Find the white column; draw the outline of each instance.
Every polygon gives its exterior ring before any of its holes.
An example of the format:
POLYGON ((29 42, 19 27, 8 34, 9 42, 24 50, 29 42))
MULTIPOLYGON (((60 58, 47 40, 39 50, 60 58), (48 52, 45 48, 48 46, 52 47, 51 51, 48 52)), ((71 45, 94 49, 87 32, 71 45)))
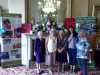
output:
POLYGON ((67 6, 66 13, 66 17, 71 17, 71 0, 67 0, 67 6))
POLYGON ((31 59, 31 43, 30 34, 26 34, 28 33, 24 34, 23 32, 21 40, 21 47, 22 45, 21 52, 21 61, 22 65, 26 65, 24 66, 29 67, 29 63, 31 59))

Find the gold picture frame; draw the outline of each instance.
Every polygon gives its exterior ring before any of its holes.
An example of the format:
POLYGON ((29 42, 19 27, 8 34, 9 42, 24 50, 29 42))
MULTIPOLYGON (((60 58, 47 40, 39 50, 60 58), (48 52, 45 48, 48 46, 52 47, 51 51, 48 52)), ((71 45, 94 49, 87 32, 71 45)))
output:
POLYGON ((32 16, 32 12, 31 14, 32 9, 31 11, 32 5, 31 7, 32 0, 25 0, 25 21, 29 23, 30 21, 31 23, 32 16))
POLYGON ((92 16, 97 16, 95 15, 96 13, 96 7, 100 7, 100 3, 94 3, 92 9, 92 16))
POLYGON ((100 32, 100 15, 99 17, 100 13, 99 14, 100 10, 100 2, 96 3, 94 3, 92 9, 92 16, 95 16, 96 18, 97 30, 97 32, 100 32))

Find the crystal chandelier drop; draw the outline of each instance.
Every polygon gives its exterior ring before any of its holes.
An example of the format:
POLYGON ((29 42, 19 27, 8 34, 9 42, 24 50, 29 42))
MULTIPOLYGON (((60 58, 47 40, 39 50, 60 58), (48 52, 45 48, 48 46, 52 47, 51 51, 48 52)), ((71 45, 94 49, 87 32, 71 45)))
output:
POLYGON ((41 0, 38 2, 39 8, 41 8, 44 13, 48 13, 52 12, 52 13, 59 9, 60 7, 61 1, 59 0, 41 0))

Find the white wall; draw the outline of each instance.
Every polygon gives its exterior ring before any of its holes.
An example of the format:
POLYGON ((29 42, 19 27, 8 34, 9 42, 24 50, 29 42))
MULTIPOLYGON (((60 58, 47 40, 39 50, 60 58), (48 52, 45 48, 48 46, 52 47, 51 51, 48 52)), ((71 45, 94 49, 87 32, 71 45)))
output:
POLYGON ((0 6, 4 9, 8 9, 8 0, 0 0, 0 6))
POLYGON ((81 8, 80 7, 81 12, 81 16, 88 16, 88 0, 80 0, 81 8))
POLYGON ((9 13, 15 13, 23 15, 22 16, 22 23, 25 23, 25 0, 8 0, 8 3, 9 13))

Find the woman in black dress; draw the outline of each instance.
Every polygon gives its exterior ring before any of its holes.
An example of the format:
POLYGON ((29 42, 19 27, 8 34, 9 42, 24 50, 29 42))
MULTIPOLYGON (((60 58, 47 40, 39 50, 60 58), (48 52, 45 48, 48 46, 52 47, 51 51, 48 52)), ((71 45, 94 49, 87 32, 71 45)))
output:
POLYGON ((64 72, 64 65, 67 61, 67 52, 66 51, 67 41, 64 35, 64 31, 62 30, 59 31, 59 36, 57 42, 57 50, 56 59, 58 63, 58 71, 62 71, 64 72), (60 69, 61 69, 62 70, 60 70, 60 69))

